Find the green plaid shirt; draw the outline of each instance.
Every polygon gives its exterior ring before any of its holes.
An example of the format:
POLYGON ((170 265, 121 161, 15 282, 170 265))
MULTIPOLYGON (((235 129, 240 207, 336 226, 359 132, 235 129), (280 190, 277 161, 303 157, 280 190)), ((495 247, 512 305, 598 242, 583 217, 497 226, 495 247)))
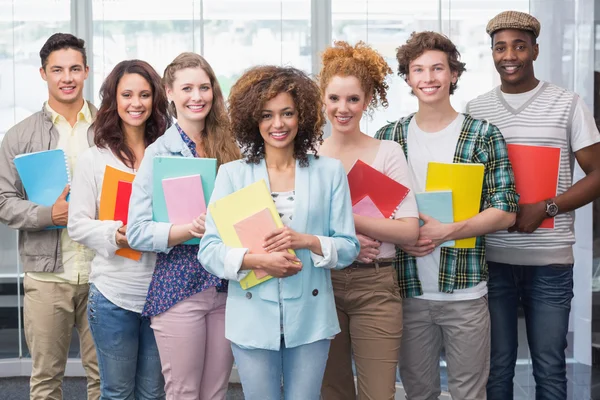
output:
MULTIPOLYGON (((497 127, 484 120, 476 120, 466 113, 453 160, 454 163, 482 163, 485 167, 482 196, 480 210, 492 207, 508 212, 516 213, 518 209, 518 195, 515 189, 513 170, 509 161, 505 140, 497 127)), ((485 237, 477 237, 475 249, 441 248, 439 279, 439 292, 451 293, 456 289, 463 289, 472 287, 487 279, 488 272, 485 256, 485 237)), ((398 280, 402 297, 407 298, 423 295, 421 284, 418 276, 416 259, 397 248, 394 266, 398 274, 398 280)), ((410 122, 415 114, 410 115, 383 127, 374 136, 378 139, 396 141, 401 145, 407 158, 407 136, 410 122)))

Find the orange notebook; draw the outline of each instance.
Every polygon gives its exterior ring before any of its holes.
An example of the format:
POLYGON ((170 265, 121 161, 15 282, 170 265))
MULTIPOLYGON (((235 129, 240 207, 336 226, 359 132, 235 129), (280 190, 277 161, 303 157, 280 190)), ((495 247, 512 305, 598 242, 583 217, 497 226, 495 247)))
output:
MULTIPOLYGON (((118 194, 119 182, 123 182, 132 183, 135 177, 135 175, 131 173, 117 169, 108 165, 107 164, 105 171, 100 199, 99 214, 99 220, 115 220, 115 212, 117 204, 117 198, 118 194)), ((141 252, 130 249, 118 249, 116 254, 136 261, 140 260, 142 255, 141 252)))
MULTIPOLYGON (((554 147, 525 145, 519 144, 507 144, 508 153, 513 169, 515 177, 516 190, 520 195, 519 204, 526 204, 536 203, 556 196, 557 191, 560 163, 561 149, 554 147)), ((539 228, 554 229, 554 218, 546 218, 542 223, 539 228)))
MULTIPOLYGON (((267 252, 263 249, 264 237, 277 228, 269 209, 266 208, 234 224, 234 228, 238 236, 243 247, 249 249, 250 254, 267 254, 267 252)), ((254 270, 257 279, 260 279, 269 275, 265 272, 260 270, 254 270)))
POLYGON ((385 218, 391 218, 394 214, 396 210, 411 190, 401 184, 358 159, 348 174, 348 180, 351 194, 352 204, 354 207, 367 196, 369 197, 385 218))

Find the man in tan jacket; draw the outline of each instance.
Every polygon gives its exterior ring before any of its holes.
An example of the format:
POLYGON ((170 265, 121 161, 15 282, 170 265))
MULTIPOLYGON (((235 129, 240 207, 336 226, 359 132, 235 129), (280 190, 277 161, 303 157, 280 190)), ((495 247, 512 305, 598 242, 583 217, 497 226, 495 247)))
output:
MULTIPOLYGON (((40 51, 41 62, 40 75, 47 83, 49 96, 41 110, 17 124, 7 132, 0 146, 0 222, 19 230, 19 251, 24 271, 24 325, 27 344, 32 357, 33 366, 30 383, 30 399, 35 400, 62 400, 62 384, 73 328, 78 328, 81 356, 88 380, 88 399, 100 399, 100 381, 95 349, 87 320, 88 278, 93 252, 69 239, 67 229, 45 229, 54 226, 66 226, 68 215, 68 186, 52 206, 46 207, 29 201, 14 165, 13 159, 21 154, 59 148, 64 150, 71 175, 76 165, 78 155, 93 144, 93 134, 90 128, 96 109, 83 98, 83 87, 89 71, 86 61, 84 41, 69 34, 56 33, 50 37, 40 51)), ((40 177, 42 180, 44 166, 40 166, 40 177)))

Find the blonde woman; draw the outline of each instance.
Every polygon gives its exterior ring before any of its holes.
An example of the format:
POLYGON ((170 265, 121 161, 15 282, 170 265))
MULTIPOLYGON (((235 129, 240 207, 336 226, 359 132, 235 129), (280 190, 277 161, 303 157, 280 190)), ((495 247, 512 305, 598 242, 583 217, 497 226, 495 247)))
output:
POLYGON ((163 78, 171 110, 178 122, 146 150, 146 154, 134 183, 130 204, 128 239, 134 249, 157 252, 157 261, 143 314, 150 317, 158 346, 165 380, 165 388, 168 399, 187 400, 224 399, 233 361, 230 345, 224 334, 227 281, 220 279, 206 271, 197 259, 199 245, 181 245, 187 240, 204 235, 204 213, 186 224, 176 225, 152 222, 153 158, 158 155, 217 158, 219 164, 240 158, 239 149, 230 133, 223 95, 213 70, 204 58, 194 53, 182 53, 166 69, 163 78))

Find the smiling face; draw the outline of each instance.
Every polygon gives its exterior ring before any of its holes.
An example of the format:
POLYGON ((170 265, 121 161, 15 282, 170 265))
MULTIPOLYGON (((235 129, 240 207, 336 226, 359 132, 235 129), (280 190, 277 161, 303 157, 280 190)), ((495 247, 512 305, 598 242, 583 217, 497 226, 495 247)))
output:
POLYGON ((40 67, 40 73, 43 79, 47 82, 49 94, 49 100, 50 106, 54 108, 52 104, 71 104, 83 101, 83 92, 84 82, 88 75, 89 68, 84 63, 83 55, 79 51, 72 49, 60 49, 49 54, 45 67, 40 67))
POLYGON ((353 76, 334 76, 329 82, 325 90, 324 101, 326 108, 326 114, 334 130, 338 132, 345 133, 360 131, 360 121, 363 113, 367 108, 370 101, 365 94, 359 80, 353 76))
POLYGON ((146 122, 151 115, 153 102, 152 89, 148 81, 140 75, 135 73, 126 73, 121 78, 117 86, 117 111, 124 127, 144 127, 146 122))
POLYGON ((502 82, 502 90, 507 89, 509 92, 518 93, 533 89, 537 83, 534 73, 533 62, 537 59, 539 52, 539 46, 535 44, 531 33, 523 30, 511 29, 504 29, 494 33, 492 47, 494 63, 502 82))
POLYGON ((299 121, 297 112, 293 98, 289 93, 283 92, 266 102, 262 108, 259 123, 259 131, 265 143, 265 153, 270 149, 285 149, 291 147, 293 151, 294 140, 298 132, 299 121))
POLYGON ((456 83, 457 79, 457 73, 451 71, 448 61, 448 57, 446 53, 438 50, 428 50, 414 60, 410 62, 406 79, 406 81, 420 102, 427 104, 433 104, 449 100, 451 84, 456 83))
POLYGON ((213 100, 213 94, 212 85, 209 77, 203 69, 199 68, 187 68, 179 70, 175 74, 175 78, 171 87, 166 88, 167 94, 169 101, 173 101, 177 112, 177 119, 180 124, 192 124, 203 123, 211 109, 213 100))

